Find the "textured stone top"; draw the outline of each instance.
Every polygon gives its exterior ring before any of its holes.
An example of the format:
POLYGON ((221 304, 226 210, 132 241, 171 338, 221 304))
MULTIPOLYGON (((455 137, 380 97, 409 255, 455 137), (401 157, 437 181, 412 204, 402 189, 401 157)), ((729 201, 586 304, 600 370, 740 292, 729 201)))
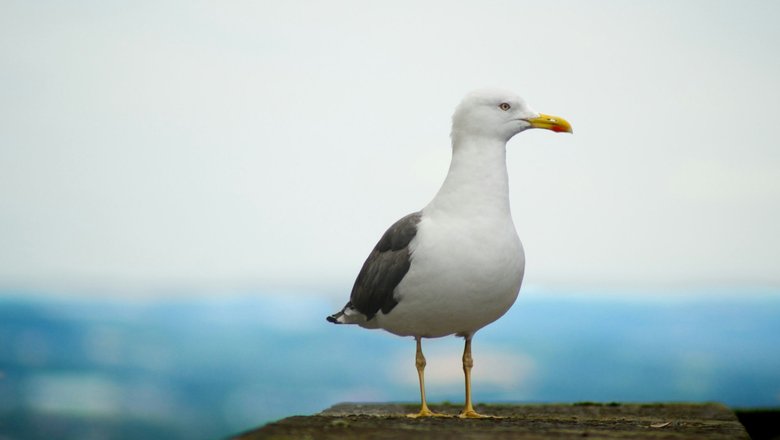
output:
POLYGON ((714 403, 694 404, 673 403, 669 404, 601 404, 589 403, 567 404, 484 404, 475 406, 478 412, 497 416, 496 418, 463 420, 456 417, 461 408, 452 404, 431 405, 431 410, 454 415, 450 418, 409 419, 404 414, 415 412, 419 409, 417 404, 365 404, 343 403, 334 406, 316 415, 290 417, 235 437, 240 440, 263 439, 403 439, 413 438, 482 439, 502 439, 595 438, 614 439, 621 438, 646 439, 750 439, 732 411, 723 405, 714 403))

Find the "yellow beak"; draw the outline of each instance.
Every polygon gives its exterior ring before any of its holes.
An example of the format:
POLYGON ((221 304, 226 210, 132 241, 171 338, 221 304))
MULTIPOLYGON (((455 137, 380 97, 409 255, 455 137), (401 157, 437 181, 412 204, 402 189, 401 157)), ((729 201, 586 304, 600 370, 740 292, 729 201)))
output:
POLYGON ((563 118, 540 113, 538 117, 527 119, 532 128, 539 128, 551 130, 557 132, 564 132, 573 133, 570 123, 563 118))

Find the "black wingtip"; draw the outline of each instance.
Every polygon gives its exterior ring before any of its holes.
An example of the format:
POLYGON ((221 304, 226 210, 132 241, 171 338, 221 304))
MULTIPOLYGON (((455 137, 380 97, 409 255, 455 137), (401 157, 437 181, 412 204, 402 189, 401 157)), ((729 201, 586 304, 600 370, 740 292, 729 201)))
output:
POLYGON ((337 318, 340 313, 339 314, 335 314, 327 317, 326 318, 327 321, 335 324, 341 324, 339 323, 337 318))

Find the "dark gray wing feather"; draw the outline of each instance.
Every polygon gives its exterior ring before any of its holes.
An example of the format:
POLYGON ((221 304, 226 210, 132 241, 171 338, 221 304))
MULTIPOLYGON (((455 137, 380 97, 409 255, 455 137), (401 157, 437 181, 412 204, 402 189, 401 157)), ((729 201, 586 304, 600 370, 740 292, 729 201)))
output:
POLYGON ((372 251, 363 265, 354 284, 351 294, 350 302, 353 307, 366 316, 368 320, 372 319, 379 310, 387 314, 397 305, 397 301, 394 297, 394 290, 409 270, 411 262, 409 244, 416 235, 417 227, 422 215, 419 211, 408 215, 397 221, 386 231, 372 251))

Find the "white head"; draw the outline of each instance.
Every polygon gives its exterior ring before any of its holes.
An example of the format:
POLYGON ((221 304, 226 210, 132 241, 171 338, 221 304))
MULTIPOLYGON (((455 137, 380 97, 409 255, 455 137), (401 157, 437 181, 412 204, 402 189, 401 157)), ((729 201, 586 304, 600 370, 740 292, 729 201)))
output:
POLYGON ((506 142, 516 134, 530 128, 543 128, 559 132, 572 132, 570 124, 562 118, 541 114, 532 110, 522 98, 513 93, 498 89, 480 89, 467 94, 456 109, 453 116, 452 135, 453 140, 466 137, 495 139, 506 142))

